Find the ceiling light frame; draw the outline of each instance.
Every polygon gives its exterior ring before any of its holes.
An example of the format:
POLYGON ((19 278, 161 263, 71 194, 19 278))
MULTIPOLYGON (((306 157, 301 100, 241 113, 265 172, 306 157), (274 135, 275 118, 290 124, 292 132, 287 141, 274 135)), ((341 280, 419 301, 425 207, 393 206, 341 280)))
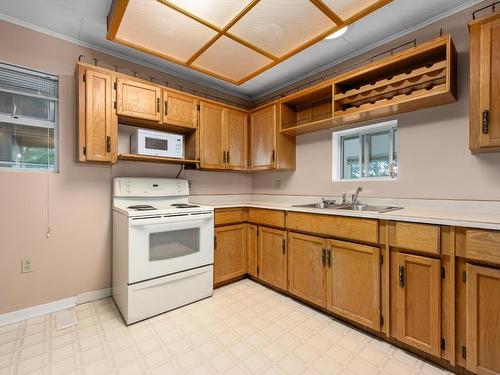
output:
POLYGON ((354 23, 393 1, 394 0, 378 0, 345 19, 340 17, 321 0, 309 0, 319 11, 332 21, 333 25, 324 31, 280 56, 275 55, 256 45, 230 32, 231 28, 255 7, 262 0, 252 0, 223 27, 217 26, 166 0, 150 0, 156 1, 216 32, 216 34, 205 43, 185 61, 151 49, 146 46, 138 45, 129 41, 121 39, 117 36, 123 18, 129 4, 129 0, 113 0, 108 16, 107 39, 135 49, 201 72, 211 76, 239 86, 309 47, 323 40, 328 36, 337 31, 354 23), (234 79, 193 64, 202 55, 223 36, 228 38, 271 60, 272 61, 240 79, 234 79))

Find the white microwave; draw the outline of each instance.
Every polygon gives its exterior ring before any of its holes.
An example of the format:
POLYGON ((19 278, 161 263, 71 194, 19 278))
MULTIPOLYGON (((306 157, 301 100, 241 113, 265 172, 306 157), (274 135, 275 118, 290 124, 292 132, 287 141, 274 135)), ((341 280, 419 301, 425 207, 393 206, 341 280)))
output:
POLYGON ((131 136, 130 148, 132 154, 175 158, 184 158, 184 135, 149 130, 141 129, 137 129, 131 136))

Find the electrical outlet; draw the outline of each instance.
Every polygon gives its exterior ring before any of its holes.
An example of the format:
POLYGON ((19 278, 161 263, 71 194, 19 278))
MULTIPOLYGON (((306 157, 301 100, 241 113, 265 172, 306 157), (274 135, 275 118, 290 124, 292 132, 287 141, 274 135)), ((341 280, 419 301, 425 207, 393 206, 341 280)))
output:
POLYGON ((33 272, 33 265, 31 260, 27 258, 23 258, 21 262, 22 267, 21 269, 21 273, 28 273, 33 272))
POLYGON ((274 188, 278 190, 281 190, 282 186, 282 181, 280 180, 275 180, 274 183, 274 188))

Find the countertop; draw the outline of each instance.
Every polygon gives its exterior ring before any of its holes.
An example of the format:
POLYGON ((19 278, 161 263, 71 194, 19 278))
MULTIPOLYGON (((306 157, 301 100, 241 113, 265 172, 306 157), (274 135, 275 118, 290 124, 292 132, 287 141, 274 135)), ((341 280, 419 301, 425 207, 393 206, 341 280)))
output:
POLYGON ((293 204, 302 204, 311 202, 279 202, 284 197, 270 201, 269 196, 264 200, 252 199, 231 199, 229 195, 226 200, 220 196, 200 196, 191 198, 192 203, 201 203, 212 206, 217 209, 225 208, 248 207, 300 212, 329 215, 366 218, 423 223, 495 230, 500 230, 500 202, 477 202, 473 210, 474 202, 463 204, 459 202, 447 202, 443 205, 442 201, 432 202, 432 207, 425 207, 420 200, 416 206, 408 206, 409 200, 405 200, 405 206, 396 201, 386 205, 406 207, 400 210, 383 213, 365 212, 359 212, 346 210, 299 207, 294 207, 293 204), (465 209, 460 207, 466 205, 465 209))

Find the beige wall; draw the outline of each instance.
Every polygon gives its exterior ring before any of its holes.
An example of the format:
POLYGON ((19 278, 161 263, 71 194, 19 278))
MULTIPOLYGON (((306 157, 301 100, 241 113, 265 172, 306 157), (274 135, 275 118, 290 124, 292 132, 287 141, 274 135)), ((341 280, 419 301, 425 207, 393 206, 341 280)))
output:
MULTIPOLYGON (((83 292, 111 287, 111 176, 146 175, 171 177, 177 174, 179 167, 147 164, 121 163, 115 167, 85 165, 76 163, 76 111, 76 96, 74 75, 75 63, 80 54, 94 56, 139 71, 146 71, 144 68, 97 53, 82 47, 4 22, 0 22, 0 60, 59 75, 60 79, 60 109, 59 113, 60 135, 60 173, 22 172, 0 171, 0 314, 6 312, 73 296, 83 292), (22 256, 33 260, 34 273, 20 274, 22 256), (47 196, 48 184, 50 184, 50 218, 51 238, 45 239, 47 224, 47 196)), ((251 176, 244 174, 185 172, 182 176, 192 180, 192 190, 193 194, 234 193, 251 193, 251 176)), ((172 82, 177 78, 162 76, 172 82)))
POLYGON ((364 188, 361 197, 383 197, 452 199, 500 200, 500 153, 477 155, 471 155, 468 149, 468 130, 469 126, 468 109, 469 64, 467 23, 471 18, 471 11, 466 11, 427 27, 413 34, 391 43, 392 47, 416 38, 419 42, 438 37, 441 26, 447 32, 451 33, 458 52, 458 60, 459 78, 458 82, 459 98, 457 103, 419 111, 399 116, 399 151, 398 155, 399 175, 397 181, 347 182, 332 182, 332 132, 328 130, 297 137, 297 167, 295 172, 279 172, 254 175, 252 189, 253 193, 285 194, 337 196, 345 192, 352 193, 359 184, 364 188), (275 189, 275 180, 281 180, 281 189, 275 189))

